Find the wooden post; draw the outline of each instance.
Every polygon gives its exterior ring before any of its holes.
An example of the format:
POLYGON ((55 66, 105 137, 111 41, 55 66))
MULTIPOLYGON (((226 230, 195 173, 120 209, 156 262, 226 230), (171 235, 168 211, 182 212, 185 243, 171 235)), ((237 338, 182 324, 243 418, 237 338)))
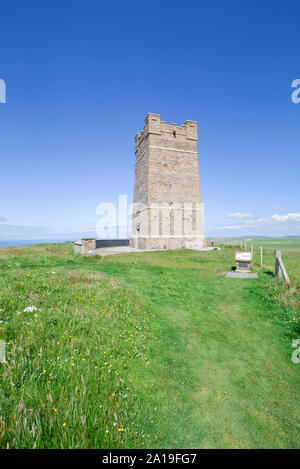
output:
POLYGON ((286 283, 290 283, 290 281, 284 265, 281 256, 281 252, 280 250, 276 250, 275 253, 275 276, 280 279, 283 277, 281 276, 283 276, 286 283))
POLYGON ((274 251, 275 257, 275 276, 280 279, 282 276, 282 272, 280 268, 281 252, 280 250, 276 250, 274 251))
POLYGON ((260 253, 260 265, 262 269, 263 266, 263 247, 259 247, 260 253))

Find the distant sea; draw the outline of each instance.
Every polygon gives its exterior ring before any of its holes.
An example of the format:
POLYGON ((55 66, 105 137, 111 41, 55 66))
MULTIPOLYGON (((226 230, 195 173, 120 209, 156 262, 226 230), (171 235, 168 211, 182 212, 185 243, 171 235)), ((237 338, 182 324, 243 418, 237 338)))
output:
POLYGON ((0 240, 0 247, 7 247, 18 246, 31 245, 45 243, 63 243, 71 240, 51 239, 36 239, 34 240, 0 240))

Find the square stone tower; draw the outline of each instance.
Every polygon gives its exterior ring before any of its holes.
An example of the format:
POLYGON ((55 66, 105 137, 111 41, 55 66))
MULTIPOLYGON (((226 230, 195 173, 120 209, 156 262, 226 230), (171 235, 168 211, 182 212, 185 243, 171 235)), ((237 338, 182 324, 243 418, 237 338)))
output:
POLYGON ((132 229, 130 241, 131 246, 140 249, 177 249, 182 248, 199 249, 206 245, 204 234, 203 219, 203 211, 200 192, 200 188, 197 149, 197 123, 193 121, 186 121, 181 127, 173 123, 167 124, 160 120, 160 115, 149 113, 145 120, 145 126, 142 132, 135 136, 135 168, 134 201, 132 216, 132 229))

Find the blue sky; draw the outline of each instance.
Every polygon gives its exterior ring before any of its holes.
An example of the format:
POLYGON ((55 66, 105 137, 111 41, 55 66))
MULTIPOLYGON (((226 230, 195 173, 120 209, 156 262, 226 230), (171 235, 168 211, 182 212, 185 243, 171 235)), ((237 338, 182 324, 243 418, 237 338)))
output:
POLYGON ((205 226, 207 236, 274 235, 300 235, 299 149, 300 104, 291 102, 292 81, 300 77, 299 52, 299 19, 300 7, 298 1, 190 1, 114 2, 65 0, 48 2, 12 0, 1 4, 1 30, 0 79, 6 80, 7 102, 0 105, 0 146, 1 168, 0 201, 0 239, 59 238, 76 238, 93 230, 99 218, 96 214, 96 206, 102 202, 117 203, 119 194, 126 194, 132 200, 134 169, 134 135, 143 128, 145 115, 149 112, 160 113, 163 121, 181 124, 188 119, 198 121, 199 137, 199 162, 202 196, 205 207, 205 226))

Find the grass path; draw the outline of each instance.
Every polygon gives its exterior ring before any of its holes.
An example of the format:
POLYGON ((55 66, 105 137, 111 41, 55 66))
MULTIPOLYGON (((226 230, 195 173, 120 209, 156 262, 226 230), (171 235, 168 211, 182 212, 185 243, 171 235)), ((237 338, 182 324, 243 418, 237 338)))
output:
MULTIPOLYGON (((136 286, 157 310, 156 342, 152 349, 152 359, 155 364, 155 382, 153 392, 158 396, 160 421, 154 443, 161 447, 186 447, 261 448, 298 447, 300 434, 299 423, 300 419, 297 386, 299 392, 299 382, 295 367, 290 361, 291 349, 282 336, 282 331, 272 319, 272 312, 262 301, 260 290, 256 288, 256 280, 245 280, 227 279, 216 271, 215 253, 206 255, 206 265, 202 263, 200 255, 182 253, 181 264, 176 255, 165 254, 168 266, 150 265, 143 259, 143 263, 119 264, 116 257, 113 261, 115 268, 110 264, 110 273, 136 286), (191 267, 196 258, 200 265, 191 267)), ((225 260, 220 254, 219 264, 225 260)), ((149 255, 149 263, 154 263, 149 255)))

